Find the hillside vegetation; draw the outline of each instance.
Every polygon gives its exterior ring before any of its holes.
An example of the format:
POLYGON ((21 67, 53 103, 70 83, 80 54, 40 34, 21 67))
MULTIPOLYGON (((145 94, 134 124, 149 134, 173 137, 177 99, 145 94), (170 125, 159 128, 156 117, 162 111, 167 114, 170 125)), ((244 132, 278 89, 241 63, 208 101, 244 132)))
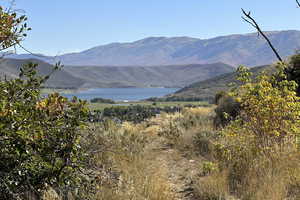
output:
MULTIPOLYGON (((235 72, 231 72, 233 73, 228 73, 202 81, 196 82, 179 90, 175 93, 167 96, 164 98, 160 98, 160 100, 168 100, 170 101, 194 99, 200 101, 206 101, 213 102, 214 99, 216 94, 221 91, 228 91, 231 87, 229 86, 233 83, 237 83, 236 78, 237 73, 235 72)), ((274 67, 272 66, 261 66, 259 67, 255 67, 250 69, 254 76, 260 74, 258 73, 265 70, 268 71, 274 71, 274 67)))

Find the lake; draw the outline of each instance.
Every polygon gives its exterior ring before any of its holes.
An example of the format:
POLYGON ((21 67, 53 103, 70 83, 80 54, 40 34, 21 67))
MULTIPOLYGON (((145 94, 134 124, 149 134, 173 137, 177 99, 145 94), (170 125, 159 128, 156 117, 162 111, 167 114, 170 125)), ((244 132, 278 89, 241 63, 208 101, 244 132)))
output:
POLYGON ((173 93, 181 88, 94 88, 96 89, 91 89, 83 91, 81 91, 77 93, 65 94, 61 94, 66 97, 71 98, 74 96, 76 96, 81 99, 88 100, 99 97, 109 99, 111 99, 115 101, 137 101, 145 99, 152 97, 160 97, 173 93))

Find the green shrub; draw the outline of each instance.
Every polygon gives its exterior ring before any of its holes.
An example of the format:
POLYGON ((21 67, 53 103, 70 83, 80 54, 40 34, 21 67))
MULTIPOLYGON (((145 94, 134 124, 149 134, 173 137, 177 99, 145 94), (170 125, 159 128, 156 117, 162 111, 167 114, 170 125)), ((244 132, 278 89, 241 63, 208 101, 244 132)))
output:
POLYGON ((159 111, 155 107, 149 106, 133 105, 135 106, 115 106, 103 109, 102 117, 108 118, 112 118, 117 119, 123 121, 128 121, 132 122, 137 123, 141 122, 156 115, 159 111))
POLYGON ((32 192, 39 196, 46 185, 56 187, 60 185, 68 186, 72 184, 77 171, 80 166, 80 162, 83 158, 79 141, 80 137, 80 128, 84 126, 86 118, 87 110, 84 102, 75 98, 70 101, 63 97, 56 94, 52 94, 44 98, 41 97, 40 90, 41 85, 46 81, 47 77, 38 77, 36 69, 37 65, 30 63, 22 67, 19 79, 0 81, 0 172, 0 196, 4 199, 16 199, 21 197, 28 191, 32 192))
POLYGON ((287 80, 283 72, 284 68, 282 62, 278 66, 278 71, 273 75, 262 73, 253 80, 249 78, 249 74, 245 68, 239 68, 240 75, 239 78, 244 83, 231 92, 231 97, 241 105, 242 109, 237 118, 229 123, 220 133, 220 137, 215 144, 215 157, 218 161, 221 169, 228 172, 228 185, 231 191, 235 193, 240 199, 260 199, 264 196, 268 199, 284 199, 288 197, 290 192, 287 189, 299 181, 295 178, 299 172, 300 166, 290 161, 299 159, 298 140, 300 132, 300 123, 299 119, 300 109, 300 102, 296 92, 298 86, 296 82, 287 80), (278 75, 284 77, 278 82, 278 75), (272 184, 275 182, 279 184, 272 184))
POLYGON ((102 103, 115 104, 115 101, 111 100, 112 99, 108 99, 97 97, 99 98, 94 98, 89 101, 92 103, 102 103))
POLYGON ((300 54, 296 54, 291 57, 289 63, 285 69, 286 77, 287 75, 287 80, 291 81, 295 81, 298 85, 296 92, 297 92, 297 96, 300 96, 300 86, 299 88, 300 82, 300 54))
POLYGON ((218 104, 215 110, 216 115, 214 119, 214 125, 217 127, 222 127, 226 126, 229 122, 235 119, 239 115, 241 108, 241 104, 235 100, 233 96, 223 94, 222 96, 215 97, 218 98, 217 104, 218 102, 218 104))
POLYGON ((26 22, 27 18, 25 15, 19 16, 16 12, 12 12, 12 9, 6 9, 1 6, 0 7, 0 28, 1 26, 0 33, 0 51, 5 50, 21 42, 24 37, 26 36, 26 32, 30 30, 32 30, 27 26, 26 22))

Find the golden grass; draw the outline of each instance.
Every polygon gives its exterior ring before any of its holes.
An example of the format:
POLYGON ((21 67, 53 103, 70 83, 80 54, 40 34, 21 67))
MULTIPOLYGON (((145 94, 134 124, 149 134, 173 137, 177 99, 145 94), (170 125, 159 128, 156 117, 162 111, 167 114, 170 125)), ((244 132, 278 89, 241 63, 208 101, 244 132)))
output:
MULTIPOLYGON (((187 116, 201 116, 196 119, 199 120, 211 113, 212 108, 190 108, 192 109, 187 109, 182 113, 167 114, 165 113, 139 124, 135 124, 126 122, 117 128, 112 124, 107 126, 111 126, 114 131, 103 135, 114 138, 106 140, 111 141, 110 145, 112 150, 118 153, 105 153, 107 156, 99 156, 100 159, 107 158, 112 161, 114 170, 120 173, 120 176, 117 185, 117 187, 108 185, 99 185, 99 189, 96 194, 95 199, 100 200, 105 199, 120 200, 126 199, 139 200, 143 199, 148 200, 170 200, 174 199, 170 184, 167 177, 164 177, 166 174, 160 164, 155 158, 159 152, 153 152, 153 149, 145 147, 151 146, 151 143, 161 137, 166 139, 167 142, 174 139, 171 137, 178 137, 186 145, 192 145, 196 125, 187 130, 183 127, 181 122, 184 121, 187 116), (144 142, 144 146, 140 144, 144 142)), ((202 129, 209 129, 208 126, 202 124, 202 129)), ((112 128, 107 128, 108 130, 112 128)))
POLYGON ((127 199, 136 200, 166 200, 173 199, 173 195, 169 184, 166 177, 163 176, 164 172, 162 168, 160 168, 160 163, 154 162, 157 153, 150 150, 145 150, 146 146, 151 145, 152 141, 157 137, 159 129, 155 129, 158 125, 153 123, 150 125, 145 123, 135 124, 127 122, 120 125, 117 125, 109 122, 104 129, 99 128, 95 130, 102 142, 106 143, 109 148, 107 151, 100 152, 95 156, 96 160, 99 165, 105 165, 118 175, 118 177, 110 183, 107 181, 97 185, 97 190, 93 199, 98 200, 123 200, 127 199))
POLYGON ((194 186, 195 194, 199 199, 208 200, 223 200, 228 199, 229 195, 229 189, 227 177, 228 177, 226 173, 214 173, 212 175, 200 178, 201 179, 195 180, 194 186))
MULTIPOLYGON (((91 145, 98 146, 105 145, 106 149, 96 154, 94 158, 97 166, 105 166, 101 169, 109 169, 105 174, 113 173, 118 175, 113 179, 109 176, 106 177, 107 181, 103 179, 97 184, 95 194, 90 198, 97 200, 173 200, 175 195, 172 189, 172 184, 166 176, 166 168, 161 166, 157 158, 160 152, 158 149, 154 150, 161 141, 166 142, 170 142, 174 144, 172 148, 176 148, 178 153, 183 152, 189 156, 199 156, 199 151, 201 150, 205 158, 214 162, 218 161, 213 157, 215 149, 211 147, 217 138, 213 135, 216 131, 213 126, 212 118, 213 108, 188 108, 181 113, 169 114, 163 114, 157 117, 152 118, 139 124, 135 124, 126 122, 120 125, 116 124, 111 121, 106 122, 92 129, 95 136, 92 140, 91 145)), ((241 163, 246 161, 241 160, 236 162, 246 167, 235 168, 231 165, 225 166, 202 177, 196 176, 193 179, 193 186, 195 195, 200 199, 207 200, 222 200, 233 199, 232 195, 237 197, 234 199, 248 200, 281 200, 285 199, 289 200, 300 199, 300 155, 297 153, 288 153, 284 155, 278 152, 274 152, 273 161, 263 158, 258 158, 252 163, 241 163), (238 185, 233 185, 235 177, 239 177, 240 181, 238 185)), ((44 194, 44 200, 61 200, 53 192, 49 191, 44 194)), ((175 155, 172 154, 172 160, 176 160, 175 155)), ((200 165, 197 170, 201 171, 200 165)), ((181 159, 180 155, 177 159, 181 159)), ((201 157, 200 160, 205 159, 201 157)))

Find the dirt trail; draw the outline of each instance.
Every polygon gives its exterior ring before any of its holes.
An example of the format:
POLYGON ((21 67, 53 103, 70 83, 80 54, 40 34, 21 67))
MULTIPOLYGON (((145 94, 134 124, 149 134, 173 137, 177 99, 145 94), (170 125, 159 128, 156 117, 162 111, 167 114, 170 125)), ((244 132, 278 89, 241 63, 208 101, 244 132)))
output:
POLYGON ((167 180, 171 186, 172 192, 174 192, 175 198, 174 200, 196 200, 198 199, 194 196, 192 184, 192 179, 198 176, 199 170, 201 166, 201 161, 197 160, 189 159, 188 156, 176 149, 171 147, 162 147, 156 149, 157 155, 156 160, 164 170, 161 170, 167 173, 163 176, 169 180, 167 180))

